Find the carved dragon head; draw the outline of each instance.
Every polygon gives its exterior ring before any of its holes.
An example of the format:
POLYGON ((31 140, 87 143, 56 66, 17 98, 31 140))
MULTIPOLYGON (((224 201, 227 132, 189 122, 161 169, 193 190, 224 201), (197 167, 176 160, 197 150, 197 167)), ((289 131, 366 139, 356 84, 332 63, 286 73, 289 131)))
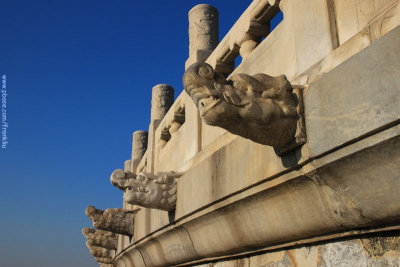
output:
POLYGON ((97 209, 93 206, 88 206, 85 212, 88 217, 92 220, 94 227, 98 229, 120 234, 125 235, 132 236, 134 232, 134 219, 136 214, 138 210, 126 210, 119 208, 109 208, 103 211, 104 210, 97 209))
POLYGON ((117 248, 117 234, 108 231, 98 230, 91 228, 83 228, 82 230, 82 234, 84 235, 87 240, 87 246, 93 246, 102 247, 104 248, 116 250, 117 248))
POLYGON ((140 173, 137 175, 120 169, 116 169, 112 174, 110 179, 112 184, 125 192, 124 199, 127 203, 144 207, 165 210, 169 211, 175 209, 177 184, 174 178, 178 177, 182 174, 172 173, 162 173, 157 175, 146 173, 140 173))
POLYGON ((187 69, 183 77, 183 84, 186 91, 190 96, 199 110, 201 117, 207 124, 224 128, 230 132, 252 140, 259 143, 276 147, 280 147, 285 145, 293 139, 295 135, 297 122, 297 113, 296 108, 298 103, 292 87, 290 83, 284 75, 274 77, 264 74, 257 74, 252 76, 245 74, 238 74, 234 75, 227 80, 220 74, 215 72, 211 66, 206 63, 200 62, 194 64, 187 69))

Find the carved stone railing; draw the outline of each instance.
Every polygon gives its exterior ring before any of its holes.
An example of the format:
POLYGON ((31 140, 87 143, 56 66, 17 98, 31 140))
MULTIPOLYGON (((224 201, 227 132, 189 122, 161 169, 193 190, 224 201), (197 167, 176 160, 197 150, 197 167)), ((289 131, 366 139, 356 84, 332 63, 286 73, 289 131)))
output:
POLYGON ((270 33, 270 20, 280 11, 279 6, 280 0, 257 0, 252 2, 248 9, 241 16, 231 29, 225 36, 206 61, 208 63, 214 68, 216 72, 222 73, 226 75, 230 74, 235 68, 234 62, 239 53, 244 60, 254 49, 255 49, 262 39, 270 33))
POLYGON ((103 211, 104 210, 97 209, 93 206, 89 206, 86 210, 86 214, 92 221, 94 227, 98 229, 120 234, 129 236, 133 236, 134 230, 134 221, 135 215, 138 210, 126 210, 118 208, 107 209, 103 211))
POLYGON ((179 129, 183 125, 185 121, 185 103, 183 97, 180 96, 174 103, 171 107, 171 111, 166 114, 159 126, 160 130, 160 135, 155 138, 159 140, 156 143, 158 147, 158 150, 162 150, 171 138, 179 129))
MULTIPOLYGON (((115 262, 131 262, 135 255, 144 260, 148 266, 168 266, 205 257, 205 261, 220 255, 232 256, 232 253, 247 253, 250 249, 265 248, 274 249, 319 241, 318 237, 329 239, 341 237, 341 231, 354 229, 355 226, 376 226, 386 221, 398 223, 398 201, 393 201, 398 195, 395 191, 382 193, 382 188, 392 188, 398 179, 387 179, 380 173, 399 165, 393 165, 391 160, 379 158, 387 153, 378 153, 364 158, 359 155, 345 159, 345 169, 339 160, 343 153, 351 155, 354 151, 343 146, 350 140, 358 150, 363 143, 374 142, 375 138, 364 140, 359 136, 344 130, 355 123, 345 116, 342 107, 349 108, 349 104, 341 105, 348 102, 346 87, 341 86, 331 87, 326 90, 322 86, 309 90, 308 104, 315 104, 314 108, 308 110, 310 126, 314 126, 312 142, 295 155, 279 158, 275 156, 270 148, 238 138, 209 157, 198 164, 196 169, 189 170, 188 175, 179 181, 180 191, 186 193, 180 195, 176 211, 184 210, 175 222, 167 227, 157 225, 148 227, 154 221, 161 221, 157 215, 166 213, 150 211, 144 215, 141 227, 148 228, 137 242, 118 256, 115 262), (200 192, 199 187, 193 186, 199 182, 198 173, 202 174, 201 184, 210 185, 200 192), (326 138, 327 133, 338 134, 340 137, 326 138), (368 187, 373 191, 365 193, 365 184, 374 185, 368 187), (379 159, 379 164, 374 161, 364 164, 371 158, 379 159), (202 199, 197 206, 192 203, 198 199, 202 199), (342 89, 338 99, 336 89, 342 89), (328 154, 340 148, 339 153, 328 154), (299 170, 297 164, 306 164, 299 170), (374 199, 379 195, 379 205, 374 199), (323 159, 314 161, 313 156, 323 159), (369 167, 371 171, 364 171, 365 167, 369 167), (171 252, 171 248, 175 248, 178 252, 171 252), (325 127, 319 127, 322 120, 325 127), (395 203, 390 206, 384 203, 395 203), (336 123, 344 119, 342 124, 336 123), (355 139, 348 138, 350 134, 355 139)), ((261 5, 259 14, 267 14, 268 8, 267 1, 253 1, 261 5)), ((358 94, 350 94, 351 98, 348 103, 352 103, 364 94, 355 88, 358 94)), ((253 40, 249 41, 244 38, 240 50, 246 51, 246 43, 252 49, 253 40)), ((276 66, 271 64, 273 68, 278 68, 280 73, 287 70, 291 65, 276 66)), ((356 129, 364 129, 363 134, 370 134, 365 129, 363 120, 356 129)), ((366 114, 376 108, 372 105, 364 109, 366 114)), ((361 107, 370 101, 366 100, 358 103, 361 107)), ((393 153, 393 147, 391 143, 387 151, 393 153)), ((350 231, 345 234, 352 235, 359 233, 350 231)), ((256 5, 252 4, 250 10, 256 10, 256 5)), ((374 153, 381 149, 373 147, 374 153)), ((298 56, 297 52, 302 50, 295 50, 294 56, 298 56)), ((229 46, 227 42, 220 47, 229 46)), ((375 127, 367 130, 375 131, 375 127)), ((140 162, 146 162, 147 158, 140 162)))

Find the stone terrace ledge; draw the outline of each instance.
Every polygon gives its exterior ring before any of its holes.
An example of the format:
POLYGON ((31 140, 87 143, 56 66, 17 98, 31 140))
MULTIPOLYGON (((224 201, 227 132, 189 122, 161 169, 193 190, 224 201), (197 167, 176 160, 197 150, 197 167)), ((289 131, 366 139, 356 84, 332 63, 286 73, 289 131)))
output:
POLYGON ((154 132, 154 147, 150 156, 148 149, 137 170, 151 170, 150 163, 155 171, 182 171, 186 173, 178 180, 178 195, 175 213, 146 209, 139 210, 135 224, 134 242, 121 250, 115 259, 116 266, 160 266, 193 265, 206 261, 241 255, 369 232, 400 229, 400 182, 398 175, 400 168, 400 88, 400 26, 400 1, 384 1, 361 29, 349 31, 349 25, 343 23, 343 11, 338 4, 333 15, 329 1, 254 1, 239 19, 206 61, 222 73, 241 73, 254 74, 259 72, 275 75, 285 73, 292 82, 305 87, 305 113, 308 142, 300 148, 282 157, 277 156, 272 148, 232 135, 221 129, 203 124, 196 107, 186 93, 182 92, 154 132), (260 29, 279 11, 278 5, 284 13, 284 19, 272 33, 260 29), (241 48, 246 41, 256 39, 263 35, 269 35, 262 42, 241 48), (231 63, 243 51, 243 62, 234 70, 231 63), (255 23, 255 18, 264 18, 255 23))

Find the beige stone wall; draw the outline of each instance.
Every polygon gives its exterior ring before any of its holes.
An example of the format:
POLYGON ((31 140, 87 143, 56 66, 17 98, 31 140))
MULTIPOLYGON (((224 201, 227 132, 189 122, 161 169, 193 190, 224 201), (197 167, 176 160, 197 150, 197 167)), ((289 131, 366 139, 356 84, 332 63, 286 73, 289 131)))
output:
POLYGON ((375 266, 379 267, 388 266, 399 266, 400 258, 400 238, 398 233, 389 233, 391 234, 380 236, 372 236, 364 238, 359 238, 343 241, 335 241, 325 244, 319 244, 292 249, 278 251, 237 259, 204 264, 194 265, 201 267, 280 267, 334 267, 375 266))
MULTIPOLYGON (((397 223, 400 211, 396 194, 390 186, 397 186, 398 154, 397 150, 380 165, 370 164, 368 160, 379 154, 372 154, 356 165, 351 160, 338 165, 334 163, 351 155, 385 142, 399 135, 398 121, 400 112, 399 73, 400 53, 400 0, 281 0, 279 6, 285 18, 272 33, 246 55, 242 62, 232 73, 279 75, 283 73, 294 83, 305 86, 305 101, 308 142, 303 147, 284 157, 277 156, 272 147, 264 146, 231 134, 222 129, 209 126, 202 122, 196 107, 186 93, 182 92, 158 125, 151 124, 149 131, 149 148, 139 164, 136 171, 182 171, 186 173, 178 180, 178 196, 175 213, 143 208, 136 214, 133 246, 125 238, 119 241, 119 251, 127 248, 126 256, 117 257, 117 266, 161 266, 167 262, 193 261, 199 257, 209 257, 213 252, 227 255, 236 253, 241 242, 248 242, 249 246, 264 246, 272 240, 283 243, 295 236, 302 238, 318 227, 321 235, 329 231, 342 231, 367 225, 394 214, 398 217, 390 219, 397 223), (237 208, 239 219, 233 228, 230 217, 219 216, 219 209, 265 193, 263 206, 253 205, 254 211, 246 211, 245 207, 237 208), (185 122, 170 133, 168 140, 163 137, 173 127, 175 112, 184 106, 185 122), (304 187, 297 184, 296 190, 279 191, 278 186, 295 179, 304 180, 304 187), (315 186, 317 176, 341 192, 340 198, 322 185, 315 186), (221 232, 213 232, 213 228, 201 227, 212 223, 212 218, 217 218, 214 223, 221 232), (239 229, 247 233, 241 238, 230 238, 239 229), (342 212, 350 217, 342 218, 334 212, 342 212), (364 185, 363 181, 368 181, 376 190, 364 185), (206 218, 200 226, 194 222, 206 218), (252 223, 259 218, 265 223, 252 223), (347 209, 348 202, 356 208, 347 209), (356 209, 362 209, 362 216, 357 213, 356 209), (381 178, 374 183, 374 175, 381 178), (216 217, 205 216, 214 212, 216 217), (387 201, 391 204, 381 208, 387 201)), ((386 237, 382 239, 363 238, 284 250, 232 260, 221 260, 201 266, 391 266, 399 263, 399 237, 386 237)), ((273 1, 254 0, 206 61, 216 68, 229 65, 221 56, 226 49, 237 56, 243 40, 239 38, 251 19, 254 10, 273 1)), ((397 149, 398 143, 392 146, 397 149)))
MULTIPOLYGON (((209 126, 202 122, 193 103, 183 91, 155 131, 155 144, 153 165, 155 171, 189 171, 179 184, 177 209, 175 216, 178 218, 216 200, 248 186, 266 177, 278 174, 286 169, 280 158, 273 152, 272 148, 256 144, 248 140, 234 136, 220 128, 209 126), (165 127, 169 127, 173 118, 175 107, 181 104, 185 105, 185 123, 171 137, 162 149, 158 147, 161 132, 165 127), (222 157, 227 163, 222 176, 218 175, 218 187, 207 179, 211 176, 212 165, 200 164, 202 162, 214 163, 220 159, 215 157, 222 157), (234 140, 234 144, 220 150, 234 140), (196 186, 201 178, 201 187, 196 186), (259 168, 264 165, 269 167, 259 168), (227 159, 232 156, 232 160, 227 159)), ((316 74, 312 66, 326 59, 324 68, 318 69, 327 72, 372 42, 364 42, 360 47, 359 42, 350 40, 334 50, 329 16, 332 11, 326 1, 294 1, 284 0, 279 4, 284 14, 284 19, 272 33, 235 69, 234 73, 242 73, 253 74, 261 72, 276 75, 284 73, 289 77, 296 78, 301 83, 313 81, 324 72, 316 74)), ((168 212, 145 209, 138 214, 136 239, 139 239, 169 223, 168 212)), ((385 1, 378 7, 395 14, 385 21, 388 31, 392 28, 400 15, 398 1, 394 1, 398 5, 393 5, 392 1, 385 1)), ((338 24, 338 32, 342 31, 350 26, 338 24)), ((336 10, 336 15, 338 19, 343 16, 340 10, 336 10)), ((358 24, 356 17, 352 16, 354 25, 358 24)), ((376 13, 371 14, 370 21, 377 16, 376 13)), ((311 143, 320 138, 310 138, 311 143)), ((304 154, 301 160, 306 160, 308 156, 304 154)), ((247 16, 242 16, 239 21, 244 20, 247 16)), ((337 8, 341 7, 339 3, 335 3, 337 8)), ((212 64, 213 55, 209 59, 212 64)))
MULTIPOLYGON (((339 41, 341 45, 363 29, 368 25, 376 18, 383 15, 386 19, 391 20, 393 19, 391 14, 388 14, 388 11, 398 4, 399 0, 377 0, 373 1, 369 0, 334 0, 336 15, 339 41)), ((377 28, 372 30, 377 31, 385 30, 389 23, 391 22, 383 20, 377 28)))

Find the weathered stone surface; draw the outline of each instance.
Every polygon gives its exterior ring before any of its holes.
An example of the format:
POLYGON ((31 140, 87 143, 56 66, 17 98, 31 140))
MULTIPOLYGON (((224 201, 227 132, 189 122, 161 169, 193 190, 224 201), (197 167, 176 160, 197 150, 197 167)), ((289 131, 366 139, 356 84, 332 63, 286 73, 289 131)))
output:
POLYGON ((191 97, 198 108, 202 118, 207 124, 223 128, 234 134, 236 134, 262 144, 269 145, 277 148, 285 146, 294 140, 297 126, 297 120, 300 115, 296 112, 299 102, 290 83, 284 75, 278 77, 274 77, 264 74, 258 74, 251 76, 244 74, 237 74, 230 77, 228 81, 221 75, 215 72, 211 66, 205 63, 195 63, 185 73, 183 77, 184 88, 191 97))
POLYGON ((136 173, 136 170, 142 158, 146 151, 147 147, 148 137, 148 133, 145 131, 135 131, 133 134, 132 146, 131 165, 130 170, 134 173, 136 173))
POLYGON ((193 158, 200 149, 199 135, 201 119, 198 114, 197 108, 184 90, 181 95, 176 99, 173 105, 156 131, 156 139, 160 138, 165 125, 171 125, 169 132, 171 137, 162 149, 156 150, 154 156, 156 169, 154 169, 154 173, 161 172, 167 172, 171 170, 179 171, 185 169, 184 166, 186 162, 193 158), (185 120, 177 130, 171 134, 172 125, 176 125, 177 115, 181 110, 184 111, 185 120), (173 157, 173 161, 169 160, 173 157))
MULTIPOLYGON (((233 26, 215 49, 207 60, 207 63, 213 66, 216 71, 225 75, 227 75, 233 71, 235 67, 235 60, 239 54, 242 56, 243 61, 253 52, 263 38, 267 36, 270 32, 270 21, 279 11, 279 0, 274 1, 260 0, 252 1, 252 2, 248 8, 233 26)), ((186 67, 190 66, 187 61, 186 67)))
POLYGON ((94 227, 103 230, 124 235, 132 236, 134 232, 134 220, 137 210, 126 210, 118 208, 108 209, 104 210, 97 209, 93 206, 89 206, 86 210, 86 214, 92 221, 94 227))
POLYGON ((85 237, 87 240, 87 244, 91 246, 103 247, 104 248, 116 250, 117 248, 117 235, 114 233, 101 230, 97 230, 89 228, 83 228, 82 232, 85 237))
POLYGON ((141 252, 143 259, 147 266, 164 266, 162 265, 174 266, 175 264, 195 259, 200 258, 197 254, 195 249, 191 241, 188 232, 184 228, 178 227, 161 238, 161 241, 149 242, 146 243, 142 246, 137 247, 141 252))
POLYGON ((115 254, 114 250, 112 250, 104 248, 92 246, 88 246, 89 249, 91 254, 95 257, 102 258, 111 258, 115 256, 115 254))
POLYGON ((189 19, 189 58, 185 64, 186 68, 196 62, 202 62, 206 60, 218 44, 219 40, 218 27, 218 12, 216 8, 210 5, 206 4, 199 4, 194 7, 190 10, 188 15, 189 19))
POLYGON ((151 114, 151 121, 162 120, 162 119, 168 111, 169 109, 172 105, 174 101, 174 88, 169 85, 165 84, 158 84, 152 88, 152 93, 151 114))
POLYGON ((165 210, 169 211, 175 209, 176 199, 176 193, 177 187, 175 178, 181 177, 182 173, 176 173, 172 172, 168 173, 160 173, 156 175, 148 173, 139 173, 138 175, 118 169, 112 173, 110 180, 112 184, 124 192, 124 199, 127 203, 144 207, 165 210))
POLYGON ((130 266, 139 267, 149 267, 145 263, 143 259, 143 257, 141 253, 138 249, 132 247, 128 247, 126 252, 128 252, 121 255, 121 254, 116 256, 115 261, 116 266, 122 266, 126 267, 127 266, 132 267, 130 266), (123 257, 118 257, 121 256, 123 257))
POLYGON ((337 24, 340 43, 343 44, 353 36, 363 29, 366 26, 377 16, 383 13, 397 2, 399 1, 395 0, 365 1, 350 0, 335 0, 335 5, 337 20, 337 24))
POLYGON ((112 264, 113 261, 112 258, 108 257, 95 257, 95 260, 99 263, 104 263, 105 265, 106 267, 107 265, 108 264, 112 264))
MULTIPOLYGON (((399 125, 398 108, 392 105, 400 100, 391 93, 385 98, 387 88, 398 89, 396 65, 385 65, 387 58, 370 54, 370 60, 360 60, 353 68, 363 65, 363 72, 348 68, 343 78, 337 74, 336 81, 324 80, 335 85, 323 84, 314 89, 315 82, 348 59, 386 34, 400 23, 399 0, 363 1, 319 0, 254 0, 229 33, 206 61, 219 72, 255 74, 264 73, 275 76, 285 73, 292 84, 304 85, 309 96, 313 97, 312 105, 305 107, 307 112, 312 108, 313 116, 308 122, 313 126, 310 143, 280 158, 275 155, 273 149, 233 135, 220 128, 205 125, 199 118, 196 106, 185 103, 185 124, 174 123, 175 107, 162 119, 155 120, 149 130, 149 149, 140 171, 151 173, 172 170, 186 172, 179 180, 175 213, 143 208, 136 217, 135 242, 116 257, 115 266, 173 266, 183 262, 187 266, 196 266, 198 259, 209 262, 198 266, 269 266, 399 266, 399 240, 395 236, 386 238, 377 237, 348 240, 341 237, 357 234, 361 231, 381 231, 383 227, 400 224, 399 189, 399 125), (257 46, 258 40, 250 38, 248 32, 265 34, 267 18, 271 16, 270 7, 276 8, 280 1, 285 20, 257 46), (357 28, 354 36, 336 49, 338 39, 357 28), (370 91, 371 81, 383 79, 383 90, 370 91), (234 253, 251 253, 254 249, 267 249, 268 253, 242 257, 234 253), (235 71, 233 63, 239 52, 244 59, 235 71), (351 105, 365 102, 365 106, 358 107, 361 113, 353 112, 351 105), (388 106, 375 112, 373 102, 388 106), (331 113, 338 116, 337 124, 329 122, 331 113), (359 12, 356 19, 351 12, 355 7, 359 12), (349 32, 340 22, 345 18, 349 32), (396 73, 389 77, 380 72, 396 73), (256 18, 260 18, 259 24, 251 22, 256 18), (349 86, 348 78, 352 74, 353 80, 349 86), (156 144, 164 142, 162 149, 156 144), (307 243, 314 246, 298 246, 307 243), (323 117, 318 117, 319 108, 323 117)), ((388 46, 381 49, 395 58, 398 53, 388 46)))
MULTIPOLYGON (((368 227, 380 225, 383 221, 389 224, 395 224, 399 222, 400 215, 399 196, 396 190, 400 185, 398 179, 400 152, 400 137, 393 137, 390 141, 382 142, 375 146, 368 149, 362 149, 354 154, 350 153, 342 161, 334 160, 331 164, 316 162, 305 166, 296 176, 287 178, 283 177, 269 182, 256 194, 251 195, 238 201, 225 202, 227 206, 220 206, 204 211, 200 217, 185 220, 178 224, 187 230, 196 253, 190 257, 211 257, 236 253, 277 244, 288 244, 290 240, 297 242, 305 238, 318 236, 322 238, 327 234, 354 229, 354 227, 368 227), (374 160, 380 154, 380 162, 374 160), (309 170, 314 166, 318 168, 309 170)), ((169 266, 165 253, 169 248, 168 243, 173 243, 177 235, 169 236, 170 230, 153 239, 150 243, 145 242, 142 246, 153 246, 165 247, 158 256, 152 255, 154 260, 161 261, 165 259, 165 266, 169 266)), ((219 180, 215 179, 216 190, 222 188, 225 184, 219 184, 219 180)), ((218 178, 218 172, 222 171, 217 167, 212 175, 218 178)), ((181 199, 187 203, 191 198, 181 199)), ((184 256, 188 258, 190 254, 178 254, 184 256)), ((223 167, 223 161, 216 164, 223 167)), ((195 194, 187 192, 193 198, 195 194)), ((157 266, 163 265, 157 262, 157 266)))
POLYGON ((392 31, 315 82, 311 84, 304 97, 306 110, 305 115, 310 148, 313 156, 319 155, 346 143, 394 122, 400 119, 400 88, 400 68, 396 67, 400 65, 400 26, 392 31))
MULTIPOLYGON (((341 266, 342 267, 365 266, 373 267, 374 266, 400 266, 400 251, 398 247, 389 245, 385 247, 385 257, 374 255, 368 254, 368 248, 362 244, 368 243, 377 238, 382 240, 386 243, 400 243, 398 233, 389 233, 394 236, 377 237, 363 237, 344 241, 340 241, 323 244, 317 244, 313 246, 306 246, 294 249, 277 251, 249 257, 249 261, 248 265, 242 265, 247 267, 256 266, 266 266, 273 267, 278 266, 285 267, 294 266, 317 267, 341 266)), ((239 260, 230 261, 227 266, 236 266, 239 260)), ((218 263, 212 266, 220 266, 218 263)), ((376 236, 380 236, 382 234, 376 234, 376 236)))

